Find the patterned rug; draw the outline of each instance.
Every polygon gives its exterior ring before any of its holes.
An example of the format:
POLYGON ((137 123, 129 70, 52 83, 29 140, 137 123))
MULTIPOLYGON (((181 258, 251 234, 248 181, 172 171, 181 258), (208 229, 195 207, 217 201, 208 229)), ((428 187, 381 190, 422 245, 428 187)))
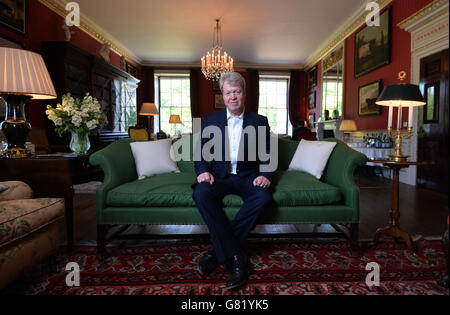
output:
POLYGON ((50 272, 47 265, 40 266, 2 294, 55 295, 225 295, 231 294, 248 295, 341 295, 345 294, 360 295, 404 295, 408 294, 421 295, 448 295, 449 291, 436 283, 446 272, 445 260, 441 241, 421 238, 414 243, 421 253, 431 261, 429 265, 423 264, 410 254, 403 243, 391 241, 382 242, 376 246, 368 247, 361 258, 351 258, 348 241, 322 241, 288 240, 252 242, 247 246, 255 269, 244 288, 231 292, 227 291, 223 286, 229 274, 221 267, 209 276, 202 279, 196 269, 198 258, 209 249, 210 245, 200 242, 176 242, 152 245, 113 245, 108 247, 107 254, 104 258, 96 254, 96 246, 78 246, 73 253, 58 253, 55 264, 50 272), (69 272, 64 269, 69 262, 77 262, 80 267, 80 287, 70 287, 66 286, 66 277, 69 272), (366 279, 373 269, 365 270, 369 262, 377 262, 380 271, 379 286, 367 286, 366 279))

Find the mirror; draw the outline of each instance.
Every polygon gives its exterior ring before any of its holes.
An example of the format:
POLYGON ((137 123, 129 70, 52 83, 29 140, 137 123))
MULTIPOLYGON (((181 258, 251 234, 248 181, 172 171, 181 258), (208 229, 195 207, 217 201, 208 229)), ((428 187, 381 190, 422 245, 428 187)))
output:
POLYGON ((343 82, 344 76, 343 72, 344 64, 344 59, 343 46, 342 46, 323 59, 322 86, 322 119, 323 121, 340 119, 343 115, 343 82))

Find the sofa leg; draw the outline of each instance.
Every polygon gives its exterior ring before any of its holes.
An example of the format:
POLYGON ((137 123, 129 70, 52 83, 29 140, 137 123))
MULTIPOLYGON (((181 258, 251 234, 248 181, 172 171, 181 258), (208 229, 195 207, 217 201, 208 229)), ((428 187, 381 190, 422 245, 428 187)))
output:
POLYGON ((352 223, 350 226, 350 240, 351 254, 353 258, 357 258, 362 256, 363 254, 361 250, 360 244, 359 241, 359 223, 352 223))
POLYGON ((97 253, 100 254, 104 254, 106 251, 107 240, 106 238, 109 227, 108 225, 102 225, 98 224, 97 227, 97 253))

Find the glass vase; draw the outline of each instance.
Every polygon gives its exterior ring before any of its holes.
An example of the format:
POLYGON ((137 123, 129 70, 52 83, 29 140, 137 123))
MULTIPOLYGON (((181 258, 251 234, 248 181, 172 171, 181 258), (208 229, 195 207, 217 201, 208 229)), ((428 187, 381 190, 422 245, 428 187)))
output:
POLYGON ((72 131, 71 134, 71 139, 70 144, 69 146, 73 153, 77 154, 78 155, 82 155, 87 154, 91 146, 88 133, 82 134, 78 132, 72 131))

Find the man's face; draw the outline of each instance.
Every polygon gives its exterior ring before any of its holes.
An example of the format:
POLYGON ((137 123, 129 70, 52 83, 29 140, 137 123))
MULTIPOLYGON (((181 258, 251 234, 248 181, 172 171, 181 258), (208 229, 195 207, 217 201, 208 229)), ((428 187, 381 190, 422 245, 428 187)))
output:
POLYGON ((245 95, 240 85, 231 85, 229 82, 225 81, 223 85, 223 97, 225 105, 231 113, 235 115, 239 115, 243 112, 245 104, 244 105, 245 95))

